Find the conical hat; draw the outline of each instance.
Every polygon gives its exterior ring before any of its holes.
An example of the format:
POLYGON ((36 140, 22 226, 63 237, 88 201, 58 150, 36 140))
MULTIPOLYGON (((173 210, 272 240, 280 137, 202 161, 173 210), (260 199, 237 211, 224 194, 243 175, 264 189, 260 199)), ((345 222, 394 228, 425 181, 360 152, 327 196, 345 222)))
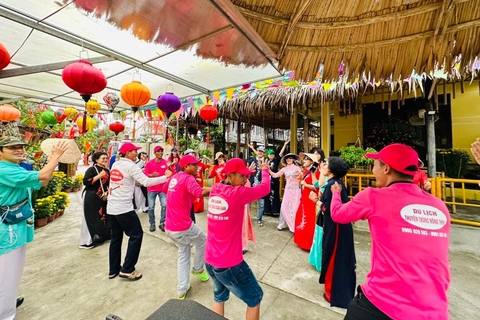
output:
POLYGON ((65 141, 67 145, 67 149, 63 155, 59 158, 59 162, 69 164, 73 163, 77 163, 81 158, 81 153, 76 143, 73 139, 56 139, 53 138, 44 140, 41 144, 41 148, 44 153, 50 158, 52 154, 52 147, 62 141, 65 141))

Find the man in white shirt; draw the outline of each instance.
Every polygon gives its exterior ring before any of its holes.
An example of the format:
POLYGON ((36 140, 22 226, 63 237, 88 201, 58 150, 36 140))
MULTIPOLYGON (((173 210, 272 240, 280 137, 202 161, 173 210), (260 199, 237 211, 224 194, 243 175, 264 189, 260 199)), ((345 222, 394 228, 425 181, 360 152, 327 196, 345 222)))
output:
POLYGON ((122 278, 130 280, 139 280, 143 275, 135 270, 135 266, 138 260, 143 236, 143 232, 140 221, 133 208, 132 197, 136 181, 145 186, 150 186, 166 182, 171 175, 171 171, 166 171, 164 176, 152 178, 147 177, 135 163, 138 154, 137 150, 142 149, 131 143, 125 143, 120 147, 119 152, 123 158, 113 164, 110 173, 110 183, 107 208, 107 213, 110 217, 112 225, 111 240, 109 251, 109 261, 110 265, 109 278, 112 279, 118 275, 122 278), (127 251, 123 265, 121 265, 121 252, 123 233, 130 237, 129 241, 127 251))

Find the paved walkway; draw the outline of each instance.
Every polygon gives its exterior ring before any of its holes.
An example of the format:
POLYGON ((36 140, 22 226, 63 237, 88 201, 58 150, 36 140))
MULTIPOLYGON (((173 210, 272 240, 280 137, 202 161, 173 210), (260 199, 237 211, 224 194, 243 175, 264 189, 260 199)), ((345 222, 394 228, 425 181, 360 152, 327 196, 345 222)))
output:
MULTIPOLYGON (((82 213, 81 193, 70 193, 71 204, 64 215, 43 228, 37 229, 34 242, 28 245, 26 266, 19 294, 25 298, 25 302, 18 310, 18 320, 47 319, 94 319, 103 320, 107 314, 113 313, 125 320, 143 320, 167 300, 176 297, 176 265, 177 249, 162 231, 148 232, 148 214, 139 214, 145 233, 137 269, 144 274, 143 278, 135 283, 118 278, 111 280, 107 279, 108 267, 108 243, 90 250, 78 249, 82 213)), ((264 297, 261 308, 261 319, 343 319, 344 310, 330 307, 323 299, 323 287, 318 284, 318 272, 307 262, 308 253, 294 245, 291 232, 275 230, 279 219, 267 216, 264 220, 265 226, 261 228, 254 226, 257 243, 251 245, 251 251, 245 254, 245 259, 251 267, 264 291, 264 297)), ((480 228, 453 225, 452 230, 450 257, 452 272, 452 284, 449 291, 451 319, 477 319, 480 312, 478 285, 480 281, 480 228)), ((357 260, 357 283, 363 283, 370 266, 370 240, 367 223, 361 222, 354 225, 357 260)), ((191 280, 192 287, 187 298, 198 302, 210 308, 213 301, 212 282, 203 283, 192 275, 191 280)), ((230 319, 244 319, 245 305, 232 295, 226 306, 226 317, 230 319)), ((206 212, 197 214, 198 225, 206 231, 206 212)), ((159 204, 156 213, 159 218, 159 204)))

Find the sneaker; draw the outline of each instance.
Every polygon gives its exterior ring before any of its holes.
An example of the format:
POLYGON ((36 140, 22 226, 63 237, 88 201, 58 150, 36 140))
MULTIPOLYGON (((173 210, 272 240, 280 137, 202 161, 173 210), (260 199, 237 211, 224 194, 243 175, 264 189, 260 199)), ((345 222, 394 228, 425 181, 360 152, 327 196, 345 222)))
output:
POLYGON ((179 300, 185 300, 186 297, 188 292, 190 289, 191 288, 190 285, 189 285, 186 292, 182 295, 177 298, 179 300))
POLYGON ((162 232, 165 232, 165 228, 164 223, 160 223, 159 228, 162 232))
POLYGON ((283 230, 287 228, 285 227, 283 227, 279 225, 277 228, 278 231, 282 231, 283 230))
POLYGON ((150 230, 152 232, 153 232, 157 229, 156 228, 154 224, 151 224, 150 227, 149 231, 150 230))
POLYGON ((192 275, 196 276, 203 282, 205 282, 209 280, 209 276, 205 269, 200 273, 197 273, 192 270, 191 273, 192 275))
POLYGON ((92 249, 96 246, 92 243, 88 245, 79 245, 79 248, 82 249, 92 249))

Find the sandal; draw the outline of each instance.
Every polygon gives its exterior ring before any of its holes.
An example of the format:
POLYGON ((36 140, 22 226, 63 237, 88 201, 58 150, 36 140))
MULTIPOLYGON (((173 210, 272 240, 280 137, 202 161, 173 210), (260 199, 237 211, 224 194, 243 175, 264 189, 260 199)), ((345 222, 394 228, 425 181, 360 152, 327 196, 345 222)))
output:
POLYGON ((142 278, 142 274, 135 270, 129 274, 122 274, 120 271, 119 276, 121 278, 123 278, 132 281, 136 281, 142 278))
POLYGON ((257 223, 259 227, 263 227, 264 226, 262 222, 259 222, 257 223))

